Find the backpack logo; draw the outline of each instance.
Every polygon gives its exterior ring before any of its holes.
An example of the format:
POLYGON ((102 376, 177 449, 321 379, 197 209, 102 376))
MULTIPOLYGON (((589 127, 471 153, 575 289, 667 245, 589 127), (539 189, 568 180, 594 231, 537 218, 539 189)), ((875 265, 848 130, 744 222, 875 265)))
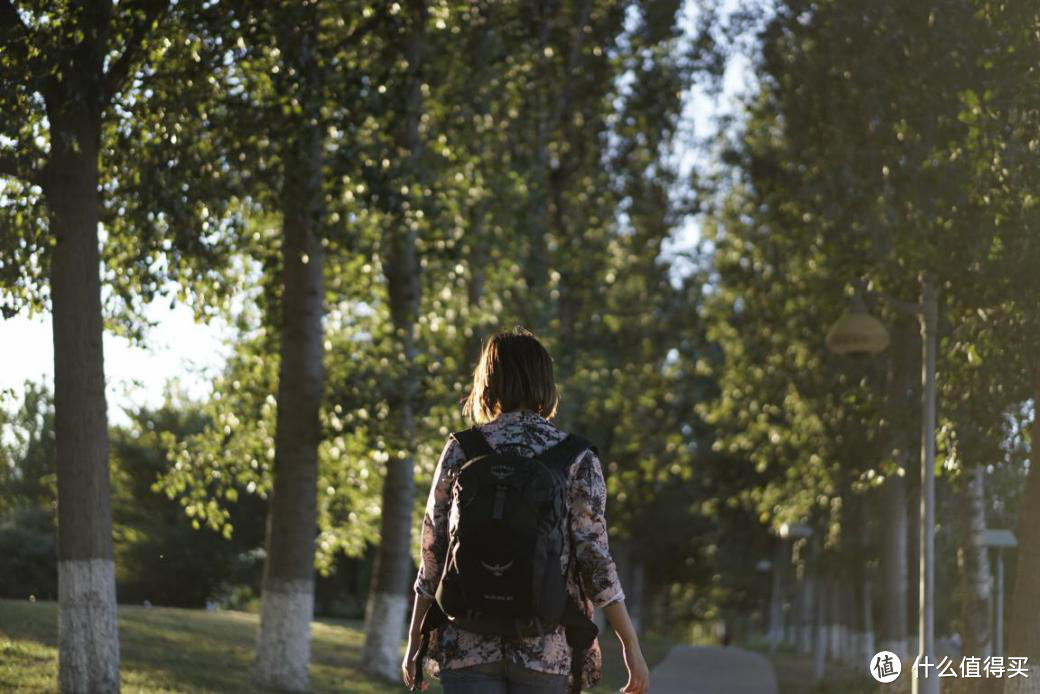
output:
POLYGON ((487 564, 482 561, 479 563, 495 577, 500 577, 513 565, 515 560, 513 560, 505 564, 497 565, 491 565, 487 564))
POLYGON ((495 465, 490 469, 490 473, 499 480, 502 480, 510 476, 514 473, 514 469, 512 466, 504 465, 495 465))

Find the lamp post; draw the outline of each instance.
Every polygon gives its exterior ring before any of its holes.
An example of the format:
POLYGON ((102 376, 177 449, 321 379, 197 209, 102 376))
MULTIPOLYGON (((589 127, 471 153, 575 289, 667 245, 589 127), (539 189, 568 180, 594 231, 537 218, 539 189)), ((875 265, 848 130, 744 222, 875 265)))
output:
MULTIPOLYGON (((921 292, 919 304, 904 302, 879 292, 868 292, 863 282, 857 282, 853 305, 827 333, 826 342, 828 348, 835 353, 855 356, 875 354, 886 348, 889 340, 887 331, 881 323, 868 313, 863 302, 863 295, 868 293, 885 301, 895 309, 919 318, 922 338, 922 424, 920 526, 920 557, 918 663, 934 665, 934 478, 936 399, 936 359, 937 291, 923 274, 920 278, 921 292)), ((934 672, 928 677, 912 677, 912 694, 938 694, 938 679, 934 672)))

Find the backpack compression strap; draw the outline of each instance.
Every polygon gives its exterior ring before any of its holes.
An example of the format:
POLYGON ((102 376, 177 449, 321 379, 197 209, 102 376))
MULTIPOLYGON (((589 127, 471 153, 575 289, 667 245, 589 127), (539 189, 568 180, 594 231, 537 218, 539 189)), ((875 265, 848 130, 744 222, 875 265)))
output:
POLYGON ((567 642, 571 649, 571 657, 570 686, 567 694, 580 694, 582 687, 583 673, 586 656, 597 636, 599 630, 595 623, 587 617, 569 595, 565 605, 562 623, 565 628, 567 642))
POLYGON ((424 677, 424 665, 432 632, 447 622, 447 618, 435 600, 421 619, 419 648, 415 657, 416 668, 413 691, 421 691, 424 677))
POLYGON ((461 431, 452 433, 452 437, 456 439, 461 446, 466 459, 469 460, 484 455, 491 454, 495 452, 486 439, 475 427, 461 431))

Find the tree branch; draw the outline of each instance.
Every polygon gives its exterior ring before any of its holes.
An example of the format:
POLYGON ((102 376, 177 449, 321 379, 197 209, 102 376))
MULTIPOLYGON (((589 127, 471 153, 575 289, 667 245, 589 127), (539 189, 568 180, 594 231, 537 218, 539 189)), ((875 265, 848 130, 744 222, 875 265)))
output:
POLYGON ((168 10, 170 6, 169 0, 143 0, 143 2, 129 7, 125 10, 130 16, 130 36, 126 39, 121 56, 112 62, 105 75, 105 103, 110 102, 127 78, 131 67, 140 56, 147 34, 168 10), (138 21, 134 22, 135 17, 138 21))

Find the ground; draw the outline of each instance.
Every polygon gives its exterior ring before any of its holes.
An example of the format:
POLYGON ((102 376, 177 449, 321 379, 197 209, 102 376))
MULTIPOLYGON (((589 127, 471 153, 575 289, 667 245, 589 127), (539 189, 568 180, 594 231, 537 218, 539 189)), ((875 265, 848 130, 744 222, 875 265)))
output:
POLYGON ((776 678, 769 660, 763 655, 736 647, 677 645, 660 665, 654 669, 651 679, 651 691, 655 694, 778 694, 776 678))
MULTIPOLYGON (((256 691, 247 678, 258 626, 258 614, 234 611, 209 611, 120 605, 119 610, 123 694, 209 694, 256 691)), ((57 679, 57 607, 55 603, 0 600, 0 692, 53 693, 57 679)), ((312 623, 312 654, 311 677, 314 693, 361 694, 401 694, 403 687, 374 682, 361 675, 359 664, 363 636, 358 622, 322 619, 312 623)), ((616 692, 626 679, 616 639, 610 634, 603 639, 605 670, 604 681, 593 693, 616 692)), ((667 640, 651 637, 644 639, 644 651, 651 667, 663 659, 673 644, 667 640)), ((440 689, 432 682, 429 694, 440 694, 440 689)))

